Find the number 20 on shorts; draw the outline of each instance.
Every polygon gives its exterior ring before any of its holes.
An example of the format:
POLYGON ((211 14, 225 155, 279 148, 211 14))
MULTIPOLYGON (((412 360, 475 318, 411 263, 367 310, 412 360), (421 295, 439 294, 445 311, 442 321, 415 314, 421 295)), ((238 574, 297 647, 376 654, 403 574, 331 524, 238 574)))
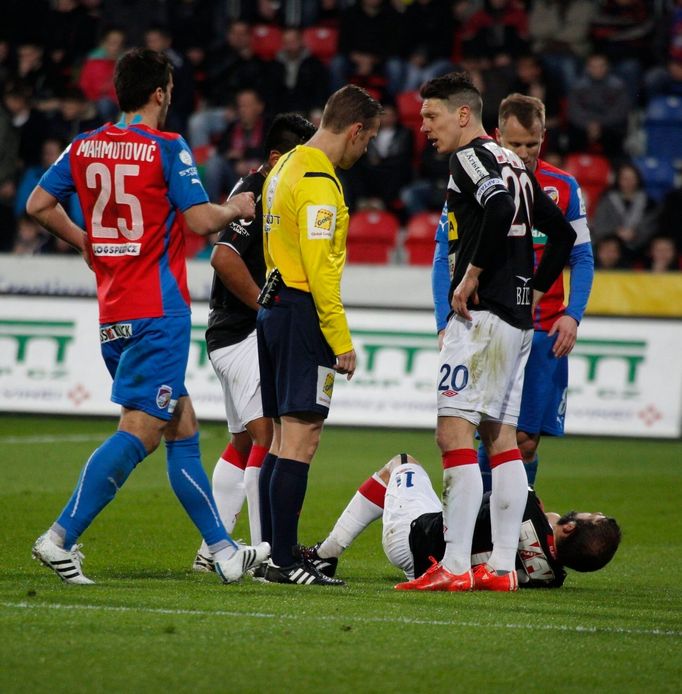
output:
POLYGON ((469 377, 468 368, 462 364, 452 367, 448 364, 443 364, 440 369, 441 379, 438 386, 438 390, 446 393, 449 391, 459 392, 467 386, 469 377))

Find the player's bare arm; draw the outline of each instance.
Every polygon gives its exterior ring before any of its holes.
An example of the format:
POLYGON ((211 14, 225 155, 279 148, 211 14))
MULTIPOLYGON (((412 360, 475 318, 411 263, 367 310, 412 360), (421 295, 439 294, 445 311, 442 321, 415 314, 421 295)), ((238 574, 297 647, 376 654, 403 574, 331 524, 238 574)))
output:
POLYGON ((240 255, 232 247, 218 242, 214 247, 211 257, 211 264, 223 284, 244 304, 257 311, 260 307, 257 301, 260 289, 252 277, 246 265, 240 255))
POLYGON ((184 212, 185 220, 194 233, 204 236, 218 232, 237 219, 249 220, 254 218, 255 212, 255 200, 252 192, 244 192, 234 196, 221 205, 206 203, 192 206, 184 212))
POLYGON ((61 239, 80 252, 90 267, 86 232, 70 219, 56 197, 52 195, 38 185, 30 195, 26 207, 27 213, 52 234, 61 239))
POLYGON ((572 317, 567 315, 562 315, 552 326, 548 334, 549 336, 558 335, 552 349, 554 355, 558 358, 568 355, 576 344, 578 324, 576 320, 572 317))
POLYGON ((471 297, 472 302, 477 305, 479 301, 477 290, 479 282, 479 278, 482 268, 469 264, 468 268, 459 284, 454 290, 451 303, 454 312, 465 319, 469 320, 473 319, 467 307, 468 301, 471 297))
POLYGON ((356 354, 354 350, 350 351, 336 356, 337 362, 334 368, 336 372, 342 375, 347 375, 347 380, 351 380, 356 368, 356 354))

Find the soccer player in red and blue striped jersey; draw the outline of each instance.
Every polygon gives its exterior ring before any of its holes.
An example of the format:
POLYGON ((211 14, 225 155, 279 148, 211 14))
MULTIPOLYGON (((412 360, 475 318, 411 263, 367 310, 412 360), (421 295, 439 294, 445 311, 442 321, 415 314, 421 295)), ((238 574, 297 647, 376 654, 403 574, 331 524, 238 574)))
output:
POLYGON ((216 562, 216 569, 226 583, 238 579, 247 567, 265 559, 270 547, 244 548, 235 543, 222 525, 200 458, 198 429, 192 404, 184 383, 191 329, 182 223, 203 236, 221 230, 236 218, 253 218, 255 202, 251 193, 236 196, 223 206, 209 203, 189 148, 179 135, 161 131, 171 101, 172 69, 167 57, 154 51, 135 49, 122 56, 115 70, 115 86, 123 115, 120 121, 78 136, 41 179, 27 203, 27 211, 49 231, 82 252, 95 273, 99 306, 101 352, 113 380, 112 400, 122 406, 118 431, 101 445, 88 459, 72 496, 56 522, 34 545, 33 555, 68 583, 92 583, 82 572, 77 540, 103 508, 111 500, 133 470, 165 437, 169 479, 176 495, 208 544, 216 562), (86 231, 78 227, 66 215, 59 201, 76 191, 86 220, 86 231))

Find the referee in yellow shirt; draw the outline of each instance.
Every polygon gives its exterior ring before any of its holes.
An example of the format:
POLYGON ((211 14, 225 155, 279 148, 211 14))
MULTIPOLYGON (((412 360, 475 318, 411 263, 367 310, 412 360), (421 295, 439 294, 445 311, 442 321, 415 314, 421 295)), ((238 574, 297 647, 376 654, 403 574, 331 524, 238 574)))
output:
POLYGON ((259 484, 263 539, 272 545, 272 561, 265 571, 264 580, 277 583, 343 585, 340 580, 326 577, 296 553, 298 521, 305 495, 309 465, 317 449, 325 417, 329 413, 335 373, 353 376, 356 358, 340 294, 341 275, 345 261, 349 215, 335 167, 348 169, 364 154, 371 139, 377 136, 381 106, 365 90, 350 84, 334 93, 325 106, 319 131, 307 142, 283 156, 267 177, 263 189, 264 254, 270 279, 279 272, 281 284, 274 283, 258 314, 257 331, 264 416, 275 418, 275 433, 271 452, 262 465, 259 484))

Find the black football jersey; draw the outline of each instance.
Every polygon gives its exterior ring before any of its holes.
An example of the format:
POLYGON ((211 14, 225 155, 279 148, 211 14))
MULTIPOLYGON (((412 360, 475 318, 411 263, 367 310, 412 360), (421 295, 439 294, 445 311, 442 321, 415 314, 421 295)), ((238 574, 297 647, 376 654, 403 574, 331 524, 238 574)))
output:
MULTIPOLYGON (((254 172, 239 181, 232 192, 232 195, 242 192, 253 192, 256 202, 255 218, 251 221, 237 220, 231 223, 220 235, 216 243, 227 245, 240 255, 255 282, 260 288, 265 282, 265 264, 262 237, 262 206, 261 202, 262 188, 265 178, 260 172, 254 172)), ((241 341, 255 329, 257 312, 242 302, 223 283, 214 271, 209 307, 208 328, 206 334, 206 339, 209 352, 241 341)))
MULTIPOLYGON (((553 557, 554 539, 552 529, 545 515, 540 501, 534 491, 529 490, 521 528, 516 564, 520 587, 560 587, 565 579, 566 573, 553 557)), ((412 521, 409 539, 410 548, 414 559, 414 577, 422 575, 430 566, 429 555, 440 561, 445 551, 442 513, 427 513, 412 521)), ((486 562, 492 551, 492 544, 490 518, 490 493, 486 493, 476 521, 472 545, 472 565, 486 562)))
POLYGON ((482 241, 481 236, 487 206, 498 195, 512 196, 516 214, 505 240, 495 248, 490 262, 480 275, 478 291, 479 304, 469 303, 468 310, 488 310, 515 327, 529 329, 533 327, 531 309, 534 263, 532 233, 535 198, 541 190, 534 177, 516 154, 502 147, 490 138, 478 138, 454 152, 450 159, 450 176, 447 189, 447 205, 456 225, 456 238, 450 240, 449 257, 455 259, 453 276, 449 294, 450 299, 482 241))

